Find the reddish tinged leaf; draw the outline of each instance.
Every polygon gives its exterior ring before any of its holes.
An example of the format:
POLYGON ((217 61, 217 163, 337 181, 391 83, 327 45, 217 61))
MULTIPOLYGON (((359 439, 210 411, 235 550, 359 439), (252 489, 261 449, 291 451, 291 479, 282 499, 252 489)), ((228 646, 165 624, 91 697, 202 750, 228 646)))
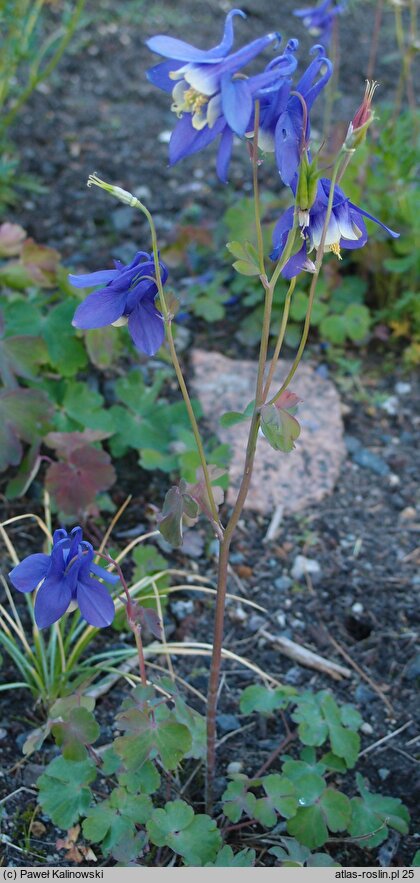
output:
POLYGON ((146 608, 134 602, 132 606, 134 621, 139 623, 143 627, 148 628, 151 633, 159 640, 163 637, 163 633, 161 621, 156 611, 152 608, 146 608))
POLYGON ((178 486, 171 487, 167 493, 165 499, 161 514, 158 515, 159 530, 162 535, 172 546, 177 547, 182 545, 183 531, 183 519, 186 515, 190 520, 196 517, 199 510, 198 503, 191 496, 186 482, 182 479, 178 486))
POLYGON ((0 393, 0 470, 6 469, 8 465, 18 465, 22 456, 22 447, 20 441, 33 443, 48 431, 52 413, 52 406, 47 396, 42 392, 34 390, 14 389, 0 393))
MULTIPOLYGON (((211 514, 211 508, 203 472, 202 468, 198 468, 196 475, 197 479, 197 484, 188 488, 190 495, 198 504, 204 514, 211 514)), ((226 475, 226 470, 213 465, 208 465, 208 471, 213 490, 213 496, 217 507, 222 506, 224 499, 224 493, 222 488, 214 485, 217 480, 226 475)))
POLYGON ((21 253, 20 261, 25 267, 33 281, 44 288, 52 288, 55 284, 61 255, 55 249, 45 246, 40 245, 31 238, 28 238, 24 243, 21 253))
POLYGON ((101 430, 86 429, 82 432, 72 432, 68 433, 54 432, 48 433, 44 440, 48 446, 56 450, 57 454, 66 460, 76 449, 87 446, 90 443, 101 441, 109 437, 112 433, 105 432, 101 430))
POLYGON ((293 393, 287 389, 282 392, 282 393, 278 399, 275 403, 275 405, 278 410, 283 409, 288 411, 293 414, 298 404, 303 401, 294 393, 293 393))
POLYGON ((26 235, 26 231, 19 225, 8 222, 6 222, 0 225, 0 257, 10 257, 20 254, 26 235))
POLYGON ((300 426, 297 420, 292 416, 295 412, 298 404, 301 400, 298 396, 288 390, 284 390, 280 397, 275 403, 264 405, 261 409, 261 429, 271 446, 276 450, 280 450, 287 453, 291 452, 295 446, 294 442, 300 435, 300 426))
POLYGON ((36 367, 48 360, 47 348, 44 340, 40 337, 28 335, 20 335, 6 338, 0 342, 0 375, 5 386, 16 387, 15 375, 31 379, 37 374, 36 367))
POLYGON ((69 515, 77 515, 82 514, 94 503, 97 492, 106 490, 114 483, 116 476, 109 455, 102 450, 84 444, 67 452, 61 451, 61 455, 66 462, 55 463, 49 466, 46 475, 46 487, 54 498, 60 511, 69 515))

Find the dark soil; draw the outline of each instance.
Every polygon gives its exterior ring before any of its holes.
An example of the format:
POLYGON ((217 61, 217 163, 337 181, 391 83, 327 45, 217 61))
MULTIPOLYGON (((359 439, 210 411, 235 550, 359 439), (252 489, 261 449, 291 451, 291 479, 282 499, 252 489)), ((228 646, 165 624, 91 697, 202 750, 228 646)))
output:
MULTIPOLYGON (((378 356, 363 352, 363 371, 352 387, 338 376, 342 388, 349 453, 337 486, 329 498, 300 516, 284 518, 274 541, 264 543, 270 520, 246 514, 242 520, 233 549, 230 590, 266 608, 242 618, 240 602, 229 603, 224 646, 254 663, 270 676, 302 689, 332 689, 338 700, 355 702, 366 722, 363 749, 407 725, 399 734, 362 755, 358 768, 373 789, 402 799, 413 815, 411 835, 396 842, 392 865, 409 866, 418 844, 415 833, 420 758, 415 702, 420 672, 419 656, 415 644, 418 621, 419 508, 416 497, 418 420, 412 415, 416 383, 395 370, 383 377, 378 356), (353 670, 351 678, 339 681, 293 663, 260 635, 262 628, 292 639, 353 670), (298 553, 317 560, 321 571, 316 581, 274 583, 288 576, 298 553), (412 385, 398 397, 397 415, 390 415, 380 404, 395 395, 395 384, 402 379, 412 385), (360 466, 360 449, 366 464, 360 466)), ((142 195, 154 214, 163 243, 183 209, 198 202, 206 218, 215 220, 234 191, 241 191, 249 170, 239 147, 232 168, 230 190, 217 186, 211 149, 205 161, 195 158, 172 170, 167 167, 167 144, 158 136, 173 126, 167 98, 152 88, 143 75, 152 60, 143 40, 152 33, 172 31, 193 42, 217 42, 226 4, 215 2, 183 2, 181 10, 168 1, 159 3, 126 3, 116 19, 110 2, 88 3, 89 20, 46 89, 34 95, 13 133, 20 151, 24 171, 41 176, 49 191, 42 195, 26 196, 14 215, 38 241, 58 248, 70 266, 92 270, 109 264, 110 252, 124 259, 143 243, 147 232, 140 217, 130 216, 99 192, 88 192, 83 185, 92 170, 142 195)), ((24 764, 20 759, 24 735, 40 721, 40 713, 24 690, 0 694, 0 741, 4 863, 9 865, 70 864, 56 848, 58 833, 36 808, 35 779, 54 751, 51 744, 24 764)), ((234 715, 243 732, 229 731, 227 718, 220 718, 219 789, 223 788, 228 763, 239 760, 251 775, 285 736, 282 721, 269 721, 265 733, 255 717, 245 720, 239 712, 239 692, 257 677, 244 666, 225 661, 219 715, 234 715)), ((359 103, 369 52, 373 7, 365 8, 362 35, 356 14, 348 14, 342 29, 342 97, 337 108, 339 119, 348 120, 359 103)), ((191 611, 182 613, 171 603, 166 613, 168 637, 208 642, 212 625, 212 604, 186 593, 184 599, 193 601, 191 611)), ((247 5, 248 21, 237 28, 244 40, 277 27, 285 37, 303 32, 298 23, 285 13, 295 4, 283 3, 280 23, 272 21, 269 0, 247 5)), ((145 504, 161 502, 167 481, 137 472, 134 498, 115 535, 145 523, 145 504)), ((379 864, 379 850, 370 852, 337 840, 326 847, 346 866, 379 864)), ((207 657, 176 659, 176 672, 205 694, 208 671, 207 657)), ((110 741, 112 718, 125 692, 121 682, 97 703, 105 742, 110 741)), ((170 558, 170 563, 215 578, 215 556, 186 557, 184 550, 170 558)), ((22 556, 36 550, 37 530, 10 531, 22 556)), ((119 503, 133 484, 132 463, 125 463, 113 499, 119 503)), ((256 830, 244 828, 231 843, 255 846, 260 856, 266 845, 255 839, 256 830)), ((383 63, 378 75, 385 94, 392 89, 395 68, 383 63)), ((4 505, 4 518, 25 511, 27 501, 16 506, 4 505)), ((231 342, 229 330, 217 334, 217 345, 224 351, 231 342)), ((203 525, 197 529, 212 553, 211 538, 203 525)), ((354 775, 347 776, 346 793, 355 794, 354 775)), ((383 35, 391 46, 390 21, 386 16, 383 35)), ((268 168, 265 181, 276 188, 278 183, 268 168)), ((5 682, 16 679, 15 671, 5 668, 5 682)))

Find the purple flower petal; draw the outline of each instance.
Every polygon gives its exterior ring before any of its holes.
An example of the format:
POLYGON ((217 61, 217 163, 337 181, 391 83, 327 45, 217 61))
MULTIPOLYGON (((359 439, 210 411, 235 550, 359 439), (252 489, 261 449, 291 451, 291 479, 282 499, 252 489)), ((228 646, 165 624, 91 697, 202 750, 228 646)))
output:
POLYGON ((52 575, 46 579, 38 591, 35 602, 34 611, 35 620, 39 628, 44 628, 49 626, 61 618, 66 611, 72 599, 72 593, 74 581, 73 575, 69 575, 60 579, 52 575))
POLYGON ((90 571, 100 578, 112 584, 116 584, 120 578, 117 573, 111 573, 104 568, 94 563, 92 563, 90 567, 90 571))
POLYGON ((359 207, 355 205, 349 201, 348 204, 350 208, 354 210, 361 215, 371 220, 377 224, 381 227, 390 235, 394 238, 399 238, 400 234, 392 230, 380 221, 375 217, 359 207))
MULTIPOLYGON (((283 181, 286 185, 290 185, 297 171, 300 160, 300 134, 302 126, 296 123, 296 118, 292 116, 291 111, 287 110, 280 115, 275 132, 275 150, 276 160, 280 175, 283 181)), ((303 115, 300 112, 300 121, 303 115)))
POLYGON ((286 279, 290 279, 300 274, 307 267, 307 248, 306 241, 304 241, 300 250, 289 258, 280 274, 286 279))
POLYGON ((175 66, 173 61, 169 60, 161 63, 153 67, 147 71, 147 79, 154 85, 166 92, 171 93, 174 87, 174 80, 169 75, 171 71, 174 71, 175 66))
POLYGON ((11 570, 9 574, 9 578, 16 589, 25 593, 34 591, 41 580, 45 578, 50 567, 50 556, 42 553, 37 553, 29 556, 11 570))
POLYGON ((273 232, 272 238, 273 250, 270 256, 271 260, 277 260, 285 244, 289 231, 293 228, 294 208, 293 206, 285 211, 275 226, 273 232))
POLYGON ((68 278, 69 282, 76 288, 83 288, 92 287, 98 285, 105 285, 113 280, 117 275, 118 270, 104 270, 98 271, 88 274, 74 275, 69 273, 68 278))
POLYGON ((82 617, 91 625, 95 627, 105 627, 110 625, 114 618, 115 612, 114 603, 107 590, 101 583, 94 579, 88 578, 82 582, 79 581, 77 587, 77 601, 82 617))
POLYGON ((239 137, 243 137, 247 128, 251 116, 253 105, 251 92, 246 80, 239 79, 234 80, 228 75, 222 77, 221 84, 222 103, 223 111, 227 124, 239 137))
POLYGON ((136 307, 130 315, 128 319, 128 326, 129 332, 135 345, 139 350, 147 355, 154 355, 163 343, 165 334, 163 318, 159 311, 155 307, 154 301, 142 300, 136 307))
POLYGON ((198 131, 193 128, 190 114, 183 114, 173 130, 169 146, 169 156, 170 164, 172 165, 187 156, 195 153, 204 148, 209 144, 218 136, 225 126, 225 120, 221 116, 211 129, 206 126, 203 130, 198 131))
POLYGON ((200 50, 183 41, 170 37, 159 35, 153 37, 146 42, 148 48, 160 55, 184 62, 205 62, 214 63, 223 58, 230 50, 233 44, 233 25, 232 20, 235 15, 239 15, 243 18, 247 17, 240 9, 233 9, 227 14, 225 23, 223 39, 221 43, 209 50, 200 50))
POLYGON ((77 308, 72 322, 73 326, 83 329, 91 329, 106 326, 113 323, 124 314, 127 295, 126 289, 119 293, 117 293, 111 288, 100 290, 89 295, 77 308))
POLYGON ((223 183, 227 183, 228 171, 232 152, 233 140, 233 134, 228 127, 225 127, 221 138, 217 156, 217 165, 216 163, 217 174, 219 178, 223 183))

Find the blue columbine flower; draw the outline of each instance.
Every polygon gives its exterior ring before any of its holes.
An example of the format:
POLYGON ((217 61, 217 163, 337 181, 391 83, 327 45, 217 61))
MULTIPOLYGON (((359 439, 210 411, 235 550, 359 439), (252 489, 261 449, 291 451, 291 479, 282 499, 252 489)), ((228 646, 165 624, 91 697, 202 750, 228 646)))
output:
POLYGON ((147 41, 148 48, 169 59, 147 71, 149 80, 163 90, 172 93, 172 109, 179 118, 172 135, 169 147, 169 155, 171 164, 204 148, 220 135, 221 137, 217 161, 217 172, 222 181, 226 181, 234 134, 244 137, 252 114, 255 92, 279 79, 279 71, 274 68, 254 77, 246 78, 238 75, 239 71, 270 43, 280 39, 279 33, 270 33, 246 45, 234 53, 230 53, 233 43, 233 17, 239 15, 245 19, 245 14, 240 9, 234 9, 227 13, 223 38, 220 44, 209 50, 198 49, 183 41, 162 35, 156 36, 147 41))
POLYGON ((319 6, 294 10, 293 14, 301 18, 304 26, 307 28, 310 34, 320 38, 327 47, 330 43, 334 18, 344 10, 347 3, 335 4, 333 0, 324 0, 319 6))
MULTIPOLYGON (((126 265, 114 260, 115 269, 99 271, 84 275, 69 275, 69 280, 75 287, 82 288, 101 285, 101 289, 92 293, 77 308, 72 323, 76 328, 89 329, 102 327, 112 324, 128 324, 128 330, 137 349, 148 355, 154 355, 164 341, 164 324, 162 315, 155 306, 155 299, 158 291, 155 279, 155 268, 153 257, 145 252, 138 252, 130 264, 126 265)), ((164 264, 160 261, 162 284, 167 280, 168 272, 164 264)))
MULTIPOLYGON (((367 241, 368 236, 363 217, 370 219, 383 228, 392 237, 396 238, 400 235, 393 231, 372 215, 352 203, 337 185, 334 191, 333 206, 327 229, 324 250, 333 252, 340 259, 340 248, 355 249, 363 247, 367 241)), ((288 279, 298 275, 303 270, 315 270, 314 265, 308 256, 312 249, 318 250, 321 239, 329 197, 330 183, 329 179, 321 178, 318 184, 317 196, 309 212, 308 224, 301 227, 302 245, 298 252, 288 260, 282 272, 283 276, 288 279)), ((293 227, 294 207, 290 207, 280 218, 273 231, 273 250, 270 256, 272 260, 277 260, 281 257, 289 232, 293 227)))
POLYGON ((301 96, 306 106, 306 127, 304 132, 304 109, 298 95, 290 95, 285 108, 278 117, 274 134, 276 161, 281 178, 286 185, 291 185, 297 175, 302 151, 309 144, 310 132, 310 112, 316 99, 331 77, 333 68, 331 63, 325 55, 325 51, 322 45, 318 44, 311 49, 311 54, 317 54, 293 90, 301 96))
MULTIPOLYGON (((317 54, 297 83, 293 86, 291 78, 285 76, 278 83, 261 90, 257 94, 260 104, 260 122, 258 142, 260 148, 266 152, 275 151, 277 165, 283 182, 291 186, 297 177, 302 150, 308 146, 310 135, 310 112, 316 99, 329 80, 333 71, 332 62, 326 57, 324 47, 318 44, 311 49, 311 54, 317 54), (306 107, 306 126, 304 126, 304 103, 306 107)), ((283 59, 290 59, 298 46, 298 40, 289 40, 283 59)), ((284 61, 282 70, 286 73, 284 61)), ((252 131, 248 131, 246 135, 251 136, 252 131)), ((254 124, 251 118, 251 129, 254 124)), ((276 64, 276 60, 270 64, 276 64)))
POLYGON ((114 617, 114 603, 105 586, 91 576, 92 573, 109 583, 117 583, 119 577, 92 562, 95 554, 91 544, 83 540, 81 527, 75 527, 69 535, 65 529, 55 530, 53 537, 53 546, 50 555, 39 553, 28 556, 10 572, 9 577, 15 588, 24 593, 32 592, 39 586, 35 601, 34 612, 35 620, 40 629, 46 627, 59 620, 72 604, 79 607, 82 616, 91 626, 102 627, 110 625, 114 617))

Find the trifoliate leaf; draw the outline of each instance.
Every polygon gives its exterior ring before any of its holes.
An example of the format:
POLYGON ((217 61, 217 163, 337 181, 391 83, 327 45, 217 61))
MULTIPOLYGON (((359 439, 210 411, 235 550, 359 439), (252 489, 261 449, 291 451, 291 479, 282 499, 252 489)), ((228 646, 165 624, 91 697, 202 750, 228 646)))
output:
POLYGON ((388 835, 388 826, 395 829, 401 834, 407 834, 410 816, 407 809, 399 798, 394 798, 372 793, 368 789, 363 778, 360 774, 356 774, 356 780, 361 798, 356 797, 351 800, 351 822, 349 826, 349 831, 352 837, 363 837, 363 844, 369 848, 375 847, 384 841, 388 835))
POLYGON ((52 732, 58 746, 62 748, 63 757, 68 760, 77 761, 83 760, 87 755, 86 746, 93 744, 100 735, 100 728, 94 717, 90 711, 83 707, 76 707, 66 716, 64 721, 53 724, 52 728, 52 732))
POLYGON ((150 838, 156 846, 169 846, 174 852, 183 856, 188 865, 200 867, 214 860, 222 844, 222 839, 215 821, 205 814, 199 814, 195 815, 191 807, 181 800, 167 803, 164 809, 157 809, 147 823, 147 830, 150 838))
POLYGON ((48 766, 46 770, 38 780, 39 796, 39 802, 45 812, 58 827, 67 829, 77 821, 81 815, 85 815, 92 798, 92 793, 89 784, 96 778, 97 770, 94 762, 89 759, 79 762, 69 761, 62 757, 56 757, 48 766))
POLYGON ((271 715, 277 710, 286 708, 290 701, 290 697, 296 692, 293 688, 281 687, 274 689, 255 684, 246 688, 242 693, 240 700, 240 709, 242 713, 249 714, 255 711, 265 715, 271 715))

